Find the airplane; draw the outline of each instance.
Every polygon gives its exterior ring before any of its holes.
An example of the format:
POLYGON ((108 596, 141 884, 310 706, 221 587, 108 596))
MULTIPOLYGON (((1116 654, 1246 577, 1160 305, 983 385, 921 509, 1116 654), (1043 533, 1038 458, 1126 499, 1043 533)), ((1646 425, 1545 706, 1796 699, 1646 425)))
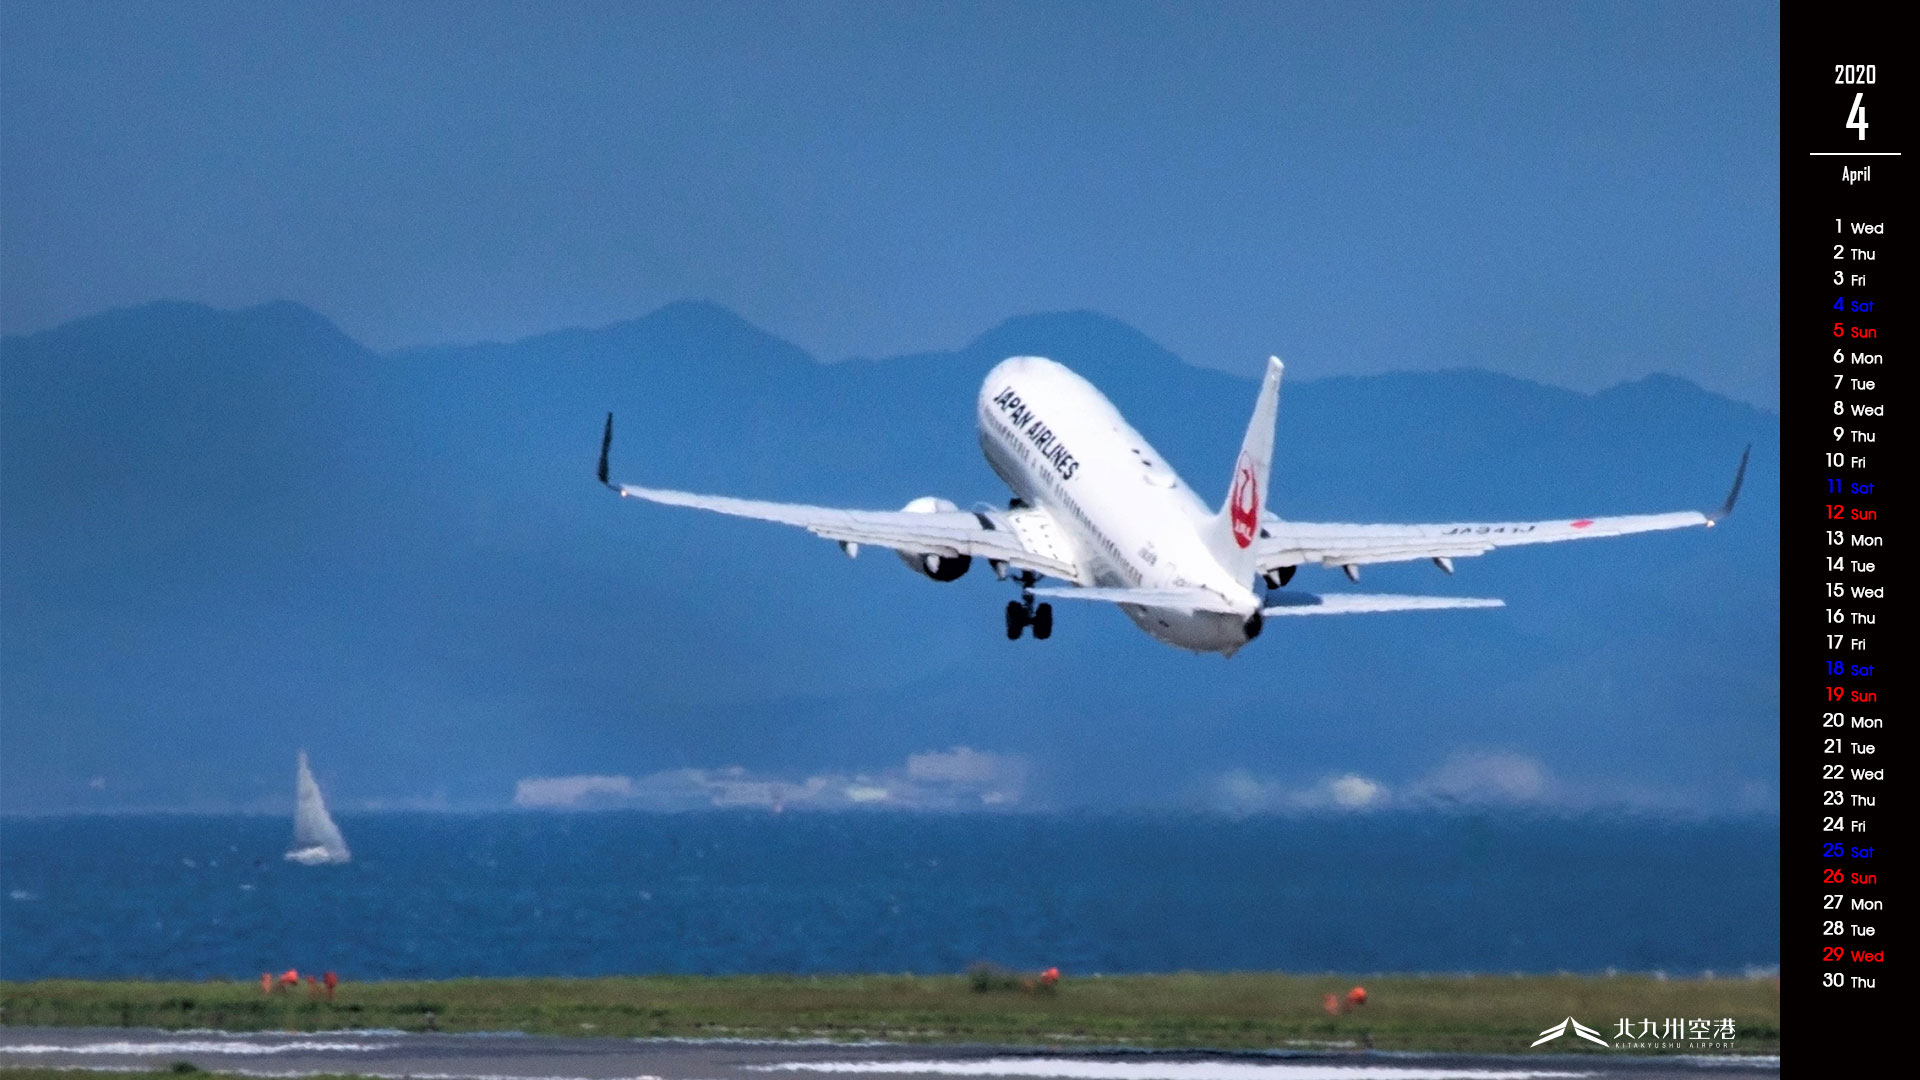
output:
POLYGON ((1718 510, 1521 522, 1410 524, 1309 523, 1285 520, 1265 510, 1283 364, 1270 356, 1225 500, 1211 510, 1095 386, 1059 362, 1033 355, 1004 359, 987 374, 976 403, 979 440, 987 462, 1015 495, 1008 507, 962 510, 950 500, 923 495, 896 511, 851 510, 743 499, 613 483, 608 476, 614 417, 608 413, 597 471, 600 483, 624 497, 797 526, 836 542, 852 558, 863 544, 891 549, 913 570, 935 581, 954 582, 982 558, 1001 581, 1013 574, 1022 596, 1005 607, 1005 635, 1015 641, 1029 628, 1035 640, 1050 638, 1055 620, 1049 598, 1113 603, 1150 636, 1185 650, 1230 656, 1261 634, 1266 618, 1503 606, 1500 599, 1420 595, 1280 592, 1303 564, 1339 567, 1357 584, 1362 565, 1426 559, 1450 575, 1456 560, 1504 546, 1556 542, 1714 524, 1732 513, 1752 448, 1743 453, 1731 490, 1718 510), (1042 587, 1043 577, 1066 584, 1042 587))

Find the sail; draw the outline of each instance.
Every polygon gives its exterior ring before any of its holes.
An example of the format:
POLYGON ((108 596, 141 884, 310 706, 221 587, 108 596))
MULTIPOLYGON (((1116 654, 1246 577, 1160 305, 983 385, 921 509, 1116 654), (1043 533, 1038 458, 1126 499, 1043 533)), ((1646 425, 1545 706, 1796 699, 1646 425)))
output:
POLYGON ((287 859, 305 864, 342 863, 349 861, 350 854, 342 835, 327 811, 320 790, 311 773, 306 754, 302 751, 298 757, 297 791, 293 845, 286 855, 287 859))

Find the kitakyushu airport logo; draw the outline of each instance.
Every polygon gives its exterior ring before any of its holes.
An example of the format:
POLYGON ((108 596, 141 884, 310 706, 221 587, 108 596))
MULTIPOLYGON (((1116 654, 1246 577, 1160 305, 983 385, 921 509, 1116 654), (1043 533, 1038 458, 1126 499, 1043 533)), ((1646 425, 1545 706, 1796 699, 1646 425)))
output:
POLYGON ((1598 1031, 1569 1016, 1557 1024, 1543 1030, 1531 1046, 1537 1047, 1570 1034, 1607 1049, 1731 1049, 1737 1032, 1734 1020, 1726 1017, 1717 1021, 1704 1018, 1619 1018, 1611 1043, 1598 1031))
POLYGON ((1685 1050, 1730 1049, 1734 1046, 1736 1027, 1733 1018, 1723 1018, 1716 1021, 1703 1018, 1642 1018, 1637 1020, 1623 1017, 1619 1020, 1612 1038, 1614 1049, 1681 1049, 1685 1050))
POLYGON ((1540 1037, 1530 1045, 1536 1047, 1566 1035, 1569 1031, 1581 1038, 1607 1048, 1612 1047, 1600 1036, 1599 1032, 1580 1023, 1569 1016, 1558 1024, 1543 1030, 1540 1037))

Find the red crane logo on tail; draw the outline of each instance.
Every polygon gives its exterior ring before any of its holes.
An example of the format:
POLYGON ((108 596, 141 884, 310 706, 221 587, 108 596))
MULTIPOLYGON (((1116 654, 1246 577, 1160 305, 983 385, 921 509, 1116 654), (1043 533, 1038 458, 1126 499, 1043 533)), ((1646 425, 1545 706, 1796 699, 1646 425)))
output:
POLYGON ((1259 497, 1255 472, 1248 457, 1243 453, 1238 464, 1229 502, 1233 538, 1238 546, 1243 549, 1249 547, 1256 533, 1259 508, 1259 497))

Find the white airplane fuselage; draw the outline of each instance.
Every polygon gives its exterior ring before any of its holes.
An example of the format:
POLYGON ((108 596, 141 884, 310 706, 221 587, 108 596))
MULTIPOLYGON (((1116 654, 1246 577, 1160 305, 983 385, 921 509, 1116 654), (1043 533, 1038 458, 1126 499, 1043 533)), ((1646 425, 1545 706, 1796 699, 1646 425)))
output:
POLYGON ((985 379, 976 405, 979 437, 986 460, 1018 498, 1049 513, 1084 573, 1080 585, 1120 588, 1197 588, 1219 595, 1236 613, 1178 610, 1121 603, 1122 611, 1151 636, 1184 649, 1231 655, 1260 632, 1260 599, 1210 549, 1205 535, 1217 516, 1097 388, 1061 364, 1039 357, 1013 357, 995 366, 985 379))

